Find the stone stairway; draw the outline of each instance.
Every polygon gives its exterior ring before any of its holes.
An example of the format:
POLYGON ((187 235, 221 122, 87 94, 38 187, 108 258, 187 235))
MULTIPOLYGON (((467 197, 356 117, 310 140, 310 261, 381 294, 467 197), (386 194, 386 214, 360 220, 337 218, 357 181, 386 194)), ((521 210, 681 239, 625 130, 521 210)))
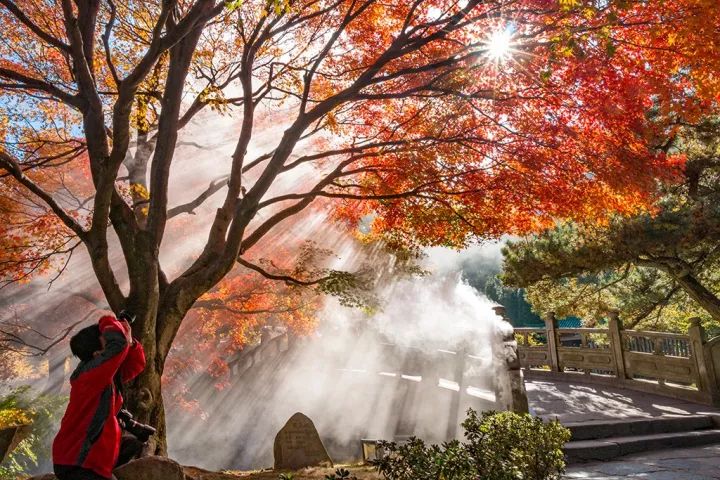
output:
POLYGON ((715 443, 720 443, 720 416, 699 414, 673 417, 646 418, 581 422, 564 424, 572 433, 571 441, 566 444, 564 450, 569 464, 590 461, 607 460, 633 453, 677 447, 689 447, 715 443))

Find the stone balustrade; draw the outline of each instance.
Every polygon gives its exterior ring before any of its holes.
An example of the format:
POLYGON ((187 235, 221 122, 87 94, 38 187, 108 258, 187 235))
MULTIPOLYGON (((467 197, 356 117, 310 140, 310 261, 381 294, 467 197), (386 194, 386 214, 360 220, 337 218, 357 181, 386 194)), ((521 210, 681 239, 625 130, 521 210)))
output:
POLYGON ((720 367, 720 337, 708 340, 698 318, 691 318, 687 335, 650 331, 624 330, 617 313, 611 313, 607 328, 558 328, 554 313, 545 318, 545 328, 515 328, 515 337, 518 343, 518 357, 527 377, 566 378, 570 375, 578 375, 577 379, 592 383, 598 383, 654 393, 710 405, 720 405, 720 395, 718 391, 720 367))

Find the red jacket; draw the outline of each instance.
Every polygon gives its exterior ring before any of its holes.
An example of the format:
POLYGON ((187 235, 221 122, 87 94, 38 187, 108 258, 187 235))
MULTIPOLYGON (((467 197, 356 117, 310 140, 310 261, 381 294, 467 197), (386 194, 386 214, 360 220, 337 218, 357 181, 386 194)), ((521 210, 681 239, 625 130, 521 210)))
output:
POLYGON ((100 331, 106 342, 103 353, 89 361, 81 361, 70 379, 71 388, 69 404, 61 423, 60 429, 53 443, 53 463, 57 465, 78 466, 89 469, 106 478, 110 478, 119 453, 121 431, 116 416, 122 405, 122 396, 116 391, 113 378, 119 370, 124 383, 140 374, 145 366, 145 356, 141 344, 136 340, 132 346, 128 345, 122 324, 112 316, 104 316, 99 321, 100 331))

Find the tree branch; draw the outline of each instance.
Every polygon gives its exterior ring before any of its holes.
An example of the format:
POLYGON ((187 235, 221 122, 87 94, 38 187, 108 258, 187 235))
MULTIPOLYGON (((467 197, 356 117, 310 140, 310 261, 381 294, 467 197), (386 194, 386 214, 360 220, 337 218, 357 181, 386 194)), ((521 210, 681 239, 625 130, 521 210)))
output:
POLYGON ((172 218, 183 213, 194 214, 194 210, 215 193, 225 187, 227 183, 228 176, 225 176, 214 180, 209 184, 208 188, 192 201, 186 203, 169 209, 167 214, 168 218, 172 218))
POLYGON ((0 0, 0 4, 4 6, 22 23, 40 38, 55 47, 66 53, 70 53, 70 46, 66 44, 57 38, 46 32, 35 23, 11 0, 0 0))
POLYGON ((301 280, 288 275, 276 274, 271 273, 261 267, 246 260, 238 256, 237 262, 247 268, 256 272, 269 279, 274 280, 282 281, 289 284, 293 284, 301 286, 310 286, 319 284, 331 278, 330 276, 326 276, 312 280, 301 280))
MULTIPOLYGON (((4 67, 0 67, 0 77, 4 77, 21 83, 10 86, 13 88, 23 88, 23 89, 40 91, 44 92, 66 104, 76 109, 81 110, 81 104, 77 96, 68 93, 45 81, 34 78, 4 67)), ((4 86, 10 87, 9 84, 4 86)))
POLYGON ((0 165, 8 171, 15 179, 47 204, 64 224, 69 228, 83 241, 87 241, 87 233, 77 222, 51 195, 30 179, 24 174, 18 162, 4 151, 0 150, 0 165))
POLYGON ((106 25, 104 33, 102 36, 106 59, 107 64, 115 83, 116 87, 119 87, 121 81, 119 77, 111 56, 110 47, 110 38, 116 18, 116 8, 114 3, 112 0, 108 0, 108 4, 111 12, 109 21, 106 25))

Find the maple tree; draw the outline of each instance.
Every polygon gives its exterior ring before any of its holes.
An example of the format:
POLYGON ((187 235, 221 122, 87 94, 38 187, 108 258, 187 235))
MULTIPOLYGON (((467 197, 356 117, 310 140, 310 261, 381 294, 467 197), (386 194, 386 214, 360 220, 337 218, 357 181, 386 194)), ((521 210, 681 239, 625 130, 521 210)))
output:
POLYGON ((402 249, 439 244, 460 247, 475 239, 531 231, 552 225, 557 218, 602 219, 610 212, 635 213, 651 204, 654 181, 674 174, 668 166, 683 159, 666 155, 660 144, 668 130, 707 111, 718 98, 718 6, 711 0, 668 0, 663 3, 596 0, 421 0, 382 2, 375 0, 267 0, 263 1, 163 0, 156 2, 82 0, 54 2, 0 0, 0 83, 1 99, 0 204, 5 218, 1 266, 5 280, 16 281, 45 269, 58 269, 75 247, 86 248, 98 283, 113 311, 129 307, 140 314, 133 330, 145 347, 149 365, 132 387, 128 401, 140 420, 158 426, 156 452, 166 451, 161 379, 168 354, 189 310, 239 264, 273 280, 320 285, 334 293, 353 280, 343 272, 293 276, 257 262, 258 257, 272 253, 272 232, 314 204, 332 207, 334 219, 352 228, 364 221, 368 237, 402 249), (198 113, 209 108, 238 117, 239 127, 227 174, 203 189, 189 203, 169 206, 170 176, 183 130, 198 113), (160 260, 161 247, 172 241, 166 227, 195 211, 209 220, 202 249, 183 269, 171 272, 160 260), (262 120, 272 110, 282 111, 284 129, 267 153, 251 158, 248 146, 264 127, 262 120), (127 280, 120 281, 111 255, 116 235, 127 280), (312 183, 281 181, 310 166, 312 183), (220 196, 211 209, 201 209, 214 194, 220 196))

